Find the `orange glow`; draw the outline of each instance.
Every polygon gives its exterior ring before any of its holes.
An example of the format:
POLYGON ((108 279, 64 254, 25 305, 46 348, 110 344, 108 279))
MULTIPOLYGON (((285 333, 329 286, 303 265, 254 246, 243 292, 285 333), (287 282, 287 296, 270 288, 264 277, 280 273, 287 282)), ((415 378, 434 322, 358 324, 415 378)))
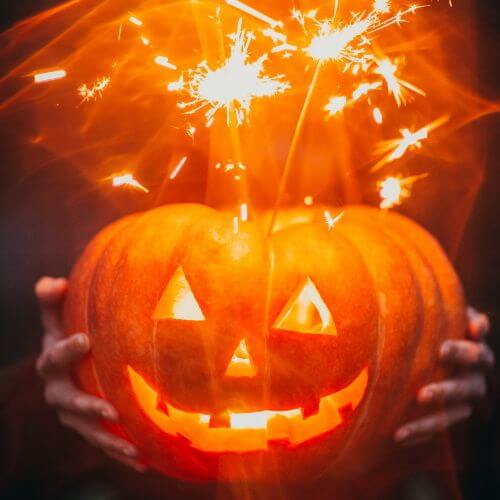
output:
POLYGON ((246 341, 242 339, 234 352, 225 372, 225 377, 256 377, 256 371, 250 356, 246 345, 246 341))
POLYGON ((178 267, 163 292, 152 316, 152 320, 173 319, 191 321, 204 321, 205 317, 193 293, 182 268, 178 267))
POLYGON ((213 428, 209 426, 211 416, 207 414, 187 412, 176 408, 169 403, 165 403, 167 411, 162 411, 157 408, 158 395, 152 386, 129 365, 128 373, 133 391, 142 410, 157 427, 167 434, 174 436, 181 435, 188 439, 193 448, 208 452, 238 452, 242 453, 267 449, 269 442, 279 440, 293 447, 332 431, 344 422, 340 408, 349 407, 354 411, 363 399, 368 383, 368 368, 364 368, 348 386, 338 391, 320 398, 318 412, 305 418, 300 408, 283 411, 264 410, 244 413, 229 412, 229 426, 213 428))
POLYGON ((44 83, 64 78, 67 76, 67 72, 64 70, 53 70, 55 71, 50 71, 46 72, 38 73, 34 75, 34 82, 38 84, 40 83, 44 83))
POLYGON ((337 335, 336 325, 328 307, 324 301, 312 280, 308 277, 298 291, 293 295, 276 320, 273 327, 277 329, 309 334, 337 335))

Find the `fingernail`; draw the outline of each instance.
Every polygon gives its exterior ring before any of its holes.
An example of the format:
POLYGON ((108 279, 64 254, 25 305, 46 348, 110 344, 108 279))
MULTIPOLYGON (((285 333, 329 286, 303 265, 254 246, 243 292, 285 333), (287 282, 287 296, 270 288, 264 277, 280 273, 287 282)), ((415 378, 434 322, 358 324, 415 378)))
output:
POLYGON ((432 390, 427 388, 428 389, 424 389, 420 392, 419 397, 420 402, 425 403, 431 402, 434 396, 434 392, 432 390))
POLYGON ((408 438, 410 434, 408 430, 404 428, 401 428, 403 429, 399 429, 396 433, 396 435, 395 437, 397 441, 402 441, 408 438))
POLYGON ((137 455, 137 451, 135 448, 131 447, 124 447, 122 451, 123 453, 124 454, 129 457, 134 457, 137 455))
POLYGON ((110 420, 116 420, 116 415, 114 411, 108 408, 104 408, 106 409, 101 410, 101 414, 103 418, 110 420))
POLYGON ((87 336, 83 334, 77 334, 75 337, 75 341, 78 347, 82 348, 86 348, 88 343, 87 338, 87 336))
POLYGON ((446 358, 451 354, 452 348, 451 344, 448 342, 444 342, 440 350, 440 354, 442 358, 446 358))

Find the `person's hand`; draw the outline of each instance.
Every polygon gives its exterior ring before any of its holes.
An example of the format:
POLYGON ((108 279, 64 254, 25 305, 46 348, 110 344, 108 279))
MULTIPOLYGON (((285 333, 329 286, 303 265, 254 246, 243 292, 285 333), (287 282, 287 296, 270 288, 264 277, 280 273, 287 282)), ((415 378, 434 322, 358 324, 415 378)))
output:
POLYGON ((44 331, 43 338, 43 349, 36 363, 37 370, 44 383, 45 390, 44 395, 47 404, 55 409, 62 424, 76 431, 91 444, 101 449, 109 456, 139 471, 143 471, 145 467, 139 462, 137 449, 130 443, 106 431, 100 422, 104 419, 113 422, 118 420, 117 412, 110 403, 89 394, 84 393, 76 387, 71 377, 71 367, 89 352, 89 340, 87 334, 79 333, 64 338, 61 322, 61 308, 68 284, 66 279, 43 277, 35 284, 35 293, 41 309, 41 318, 44 331))
POLYGON ((442 343, 440 350, 440 360, 449 366, 453 366, 462 370, 460 374, 453 378, 429 384, 421 388, 417 396, 418 405, 435 409, 429 415, 404 425, 397 430, 394 437, 397 442, 406 445, 418 444, 429 440, 439 432, 443 431, 455 424, 469 418, 472 412, 472 406, 475 401, 485 397, 487 389, 485 372, 493 366, 495 361, 493 353, 484 340, 489 331, 489 321, 487 316, 469 307, 468 312, 468 340, 449 340, 442 343))

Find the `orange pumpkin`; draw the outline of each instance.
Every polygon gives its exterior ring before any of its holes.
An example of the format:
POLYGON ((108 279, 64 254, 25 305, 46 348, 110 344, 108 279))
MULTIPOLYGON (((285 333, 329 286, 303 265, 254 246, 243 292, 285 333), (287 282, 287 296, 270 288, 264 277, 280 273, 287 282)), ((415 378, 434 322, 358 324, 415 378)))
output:
POLYGON ((434 375, 439 344, 445 339, 465 334, 464 298, 459 280, 439 244, 424 229, 402 216, 366 207, 346 207, 343 219, 329 231, 320 210, 300 209, 283 211, 270 238, 263 229, 268 216, 240 224, 235 234, 232 216, 202 205, 170 205, 124 219, 102 230, 90 244, 72 272, 64 317, 66 332, 88 331, 92 355, 79 367, 78 380, 84 389, 107 398, 120 413, 120 431, 137 445, 151 466, 169 475, 202 480, 218 478, 228 480, 312 477, 330 466, 338 471, 366 466, 389 446, 395 428, 411 409, 417 389, 434 375))

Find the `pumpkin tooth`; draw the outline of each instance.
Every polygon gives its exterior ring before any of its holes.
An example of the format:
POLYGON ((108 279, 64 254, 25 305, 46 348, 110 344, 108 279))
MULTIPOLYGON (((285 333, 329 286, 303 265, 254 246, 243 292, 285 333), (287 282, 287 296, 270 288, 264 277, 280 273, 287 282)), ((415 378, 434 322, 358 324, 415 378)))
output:
POLYGON ((210 416, 209 425, 210 428, 229 428, 230 426, 230 417, 228 413, 227 412, 225 413, 216 415, 212 415, 210 416))
POLYGON ((168 416, 169 416, 169 412, 167 403, 162 399, 159 397, 161 396, 157 396, 157 400, 156 409, 161 412, 168 416))
POLYGON ((309 418, 311 416, 316 415, 319 411, 319 406, 320 402, 321 401, 317 400, 316 401, 301 408, 302 417, 305 419, 309 418))

